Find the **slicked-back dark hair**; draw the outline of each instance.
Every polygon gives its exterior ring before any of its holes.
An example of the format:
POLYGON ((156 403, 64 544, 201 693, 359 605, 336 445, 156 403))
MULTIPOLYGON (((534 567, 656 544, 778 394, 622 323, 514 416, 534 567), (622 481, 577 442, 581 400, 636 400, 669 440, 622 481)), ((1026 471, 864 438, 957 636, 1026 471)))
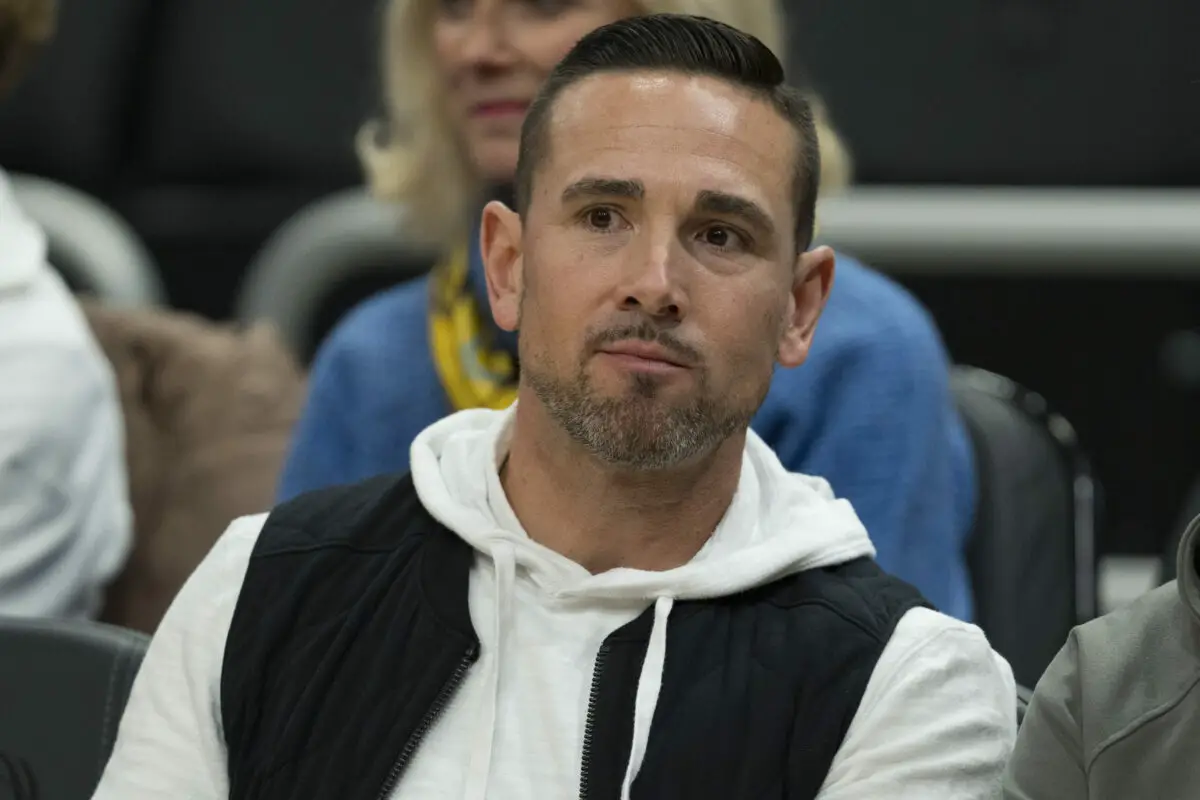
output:
POLYGON ((820 174, 820 156, 812 109, 803 95, 785 82, 784 68, 772 51, 756 38, 730 26, 707 18, 676 14, 652 14, 627 18, 601 27, 584 36, 556 66, 530 106, 523 124, 514 186, 517 211, 525 217, 532 197, 533 175, 550 148, 549 123, 555 101, 565 89, 587 77, 602 73, 642 71, 665 71, 716 78, 736 86, 768 102, 795 128, 798 142, 793 179, 793 196, 796 213, 795 233, 798 250, 808 249, 813 237, 815 210, 820 174))

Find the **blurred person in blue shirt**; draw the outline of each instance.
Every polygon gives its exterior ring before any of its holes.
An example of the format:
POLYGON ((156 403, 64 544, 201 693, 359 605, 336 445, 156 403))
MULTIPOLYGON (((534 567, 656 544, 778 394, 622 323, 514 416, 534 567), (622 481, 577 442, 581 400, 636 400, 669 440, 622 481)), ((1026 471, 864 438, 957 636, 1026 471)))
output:
MULTIPOLYGON (((409 447, 419 431, 451 412, 472 407, 504 408, 516 398, 516 339, 492 324, 478 243, 478 213, 486 199, 507 196, 517 161, 520 129, 526 109, 553 66, 582 35, 601 25, 633 14, 671 12, 704 15, 743 29, 784 55, 784 21, 775 0, 588 0, 551 3, 517 0, 391 0, 385 19, 384 74, 388 118, 363 130, 359 150, 375 195, 404 206, 411 228, 446 255, 430 275, 376 295, 352 311, 323 343, 313 365, 309 396, 284 473, 280 500, 317 488, 409 468, 409 447)), ((869 531, 882 567, 917 586, 941 611, 968 621, 973 611, 964 553, 975 504, 973 453, 948 387, 948 357, 929 313, 899 285, 842 253, 838 255, 834 285, 806 364, 797 370, 778 370, 753 427, 790 470, 825 477, 838 495, 849 500, 869 531)), ((823 192, 835 191, 849 182, 849 156, 823 115, 819 119, 823 192)))

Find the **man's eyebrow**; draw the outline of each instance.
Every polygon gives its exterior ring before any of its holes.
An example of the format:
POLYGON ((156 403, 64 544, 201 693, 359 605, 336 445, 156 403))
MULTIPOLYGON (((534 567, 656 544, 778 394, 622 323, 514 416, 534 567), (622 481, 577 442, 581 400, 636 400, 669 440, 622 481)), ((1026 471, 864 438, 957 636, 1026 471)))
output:
POLYGON ((775 226, 769 214, 757 203, 746 198, 724 192, 709 190, 703 190, 696 195, 695 208, 699 212, 739 218, 764 234, 775 235, 775 226))
POLYGON ((606 178, 600 177, 585 177, 573 183, 565 188, 562 194, 562 203, 568 203, 585 198, 611 198, 615 197, 633 200, 641 199, 645 194, 644 186, 640 181, 629 179, 606 178))

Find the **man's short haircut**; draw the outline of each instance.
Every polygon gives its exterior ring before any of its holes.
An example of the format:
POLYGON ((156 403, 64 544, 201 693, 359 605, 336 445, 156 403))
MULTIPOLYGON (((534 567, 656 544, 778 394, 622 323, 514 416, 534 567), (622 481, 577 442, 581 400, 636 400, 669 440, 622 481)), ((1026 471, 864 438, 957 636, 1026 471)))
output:
POLYGON ((518 212, 525 217, 531 201, 533 174, 549 152, 549 120, 557 97, 568 87, 592 75, 609 72, 664 71, 721 79, 769 102, 796 130, 798 145, 793 180, 793 196, 796 213, 795 235, 798 250, 808 249, 813 237, 816 199, 820 177, 820 156, 812 109, 802 93, 786 84, 784 68, 777 57, 758 39, 723 23, 702 17, 671 14, 655 14, 629 17, 602 27, 583 37, 554 69, 530 107, 523 124, 515 182, 515 198, 518 212))
POLYGON ((0 93, 5 92, 14 85, 23 72, 33 54, 52 37, 56 25, 57 0, 0 0, 0 93))

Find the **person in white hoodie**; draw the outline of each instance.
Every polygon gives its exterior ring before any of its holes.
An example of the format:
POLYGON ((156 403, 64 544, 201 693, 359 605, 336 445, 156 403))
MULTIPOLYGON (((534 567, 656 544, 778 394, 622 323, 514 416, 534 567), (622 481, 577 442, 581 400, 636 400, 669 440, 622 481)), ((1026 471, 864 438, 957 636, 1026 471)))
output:
POLYGON ((993 796, 1016 732, 1012 673, 978 629, 933 611, 916 590, 876 567, 869 537, 849 505, 818 478, 790 474, 748 426, 776 367, 802 363, 833 276, 831 250, 811 247, 819 159, 810 109, 766 46, 739 31, 702 18, 654 14, 622 20, 586 35, 561 62, 525 117, 514 211, 496 201, 484 210, 481 237, 493 315, 502 329, 519 331, 519 399, 508 411, 465 410, 429 427, 412 444, 411 473, 305 494, 264 515, 235 521, 180 593, 149 648, 95 798, 297 798, 465 800, 731 798, 968 800, 993 796))
MULTIPOLYGON (((19 208, 5 174, 0 170, 0 616, 93 618, 102 608, 105 588, 124 564, 132 544, 132 519, 125 472, 123 424, 114 376, 72 295, 47 260, 47 243, 43 231, 19 208)), ((55 3, 50 0, 0 0, 0 92, 12 85, 30 55, 53 31, 55 3)))

